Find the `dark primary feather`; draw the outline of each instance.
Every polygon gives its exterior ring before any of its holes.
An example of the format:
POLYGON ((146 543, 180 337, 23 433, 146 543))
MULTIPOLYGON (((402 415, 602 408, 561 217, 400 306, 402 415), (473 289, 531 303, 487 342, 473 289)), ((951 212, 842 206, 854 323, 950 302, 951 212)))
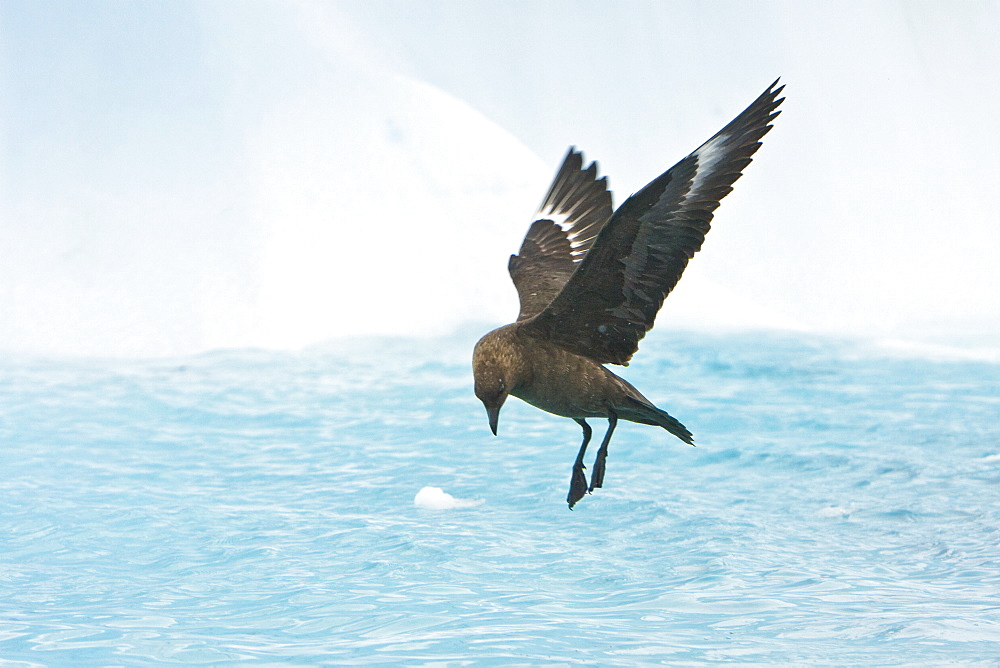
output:
POLYGON ((571 147, 554 179, 549 191, 542 203, 517 255, 512 255, 508 266, 511 277, 518 291, 520 302, 519 320, 524 320, 542 311, 562 289, 592 245, 599 231, 612 215, 611 193, 607 190, 606 178, 596 179, 597 167, 594 162, 584 171, 582 154, 571 147))
MULTIPOLYGON (((522 324, 523 331, 601 363, 627 364, 645 333, 650 329, 666 296, 676 284, 691 257, 700 249, 716 208, 750 162, 783 99, 776 99, 783 87, 775 88, 777 80, 757 100, 712 138, 623 203, 593 240, 588 253, 551 301, 522 324)), ((533 283, 522 266, 514 279, 520 293, 522 284, 533 283)), ((522 316, 525 320, 525 296, 521 296, 522 316)))

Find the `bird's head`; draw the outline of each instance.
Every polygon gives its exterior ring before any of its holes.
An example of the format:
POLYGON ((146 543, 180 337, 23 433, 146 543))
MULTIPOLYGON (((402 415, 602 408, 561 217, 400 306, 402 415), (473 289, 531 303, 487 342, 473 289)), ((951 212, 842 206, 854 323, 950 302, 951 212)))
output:
POLYGON ((491 431, 496 435, 500 409, 504 403, 509 393, 503 378, 491 374, 481 376, 477 373, 475 377, 475 394, 483 403, 487 412, 491 431))
POLYGON ((473 359, 473 367, 475 386, 475 393, 485 406, 488 415, 491 431, 496 435, 500 409, 514 387, 516 380, 516 370, 509 357, 492 333, 482 338, 475 348, 473 359))

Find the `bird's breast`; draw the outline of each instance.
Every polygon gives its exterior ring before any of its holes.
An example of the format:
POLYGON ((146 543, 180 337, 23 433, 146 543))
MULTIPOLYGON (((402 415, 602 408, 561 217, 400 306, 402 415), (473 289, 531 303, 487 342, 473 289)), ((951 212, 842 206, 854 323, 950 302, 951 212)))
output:
POLYGON ((570 418, 607 417, 618 389, 612 381, 613 376, 598 363, 551 345, 530 346, 524 353, 530 372, 523 382, 513 389, 511 394, 544 411, 570 418))

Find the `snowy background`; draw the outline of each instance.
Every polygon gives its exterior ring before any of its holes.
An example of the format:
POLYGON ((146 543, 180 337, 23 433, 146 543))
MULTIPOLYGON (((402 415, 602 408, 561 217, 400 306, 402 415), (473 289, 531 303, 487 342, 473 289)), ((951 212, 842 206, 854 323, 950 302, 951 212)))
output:
POLYGON ((1000 226, 997 221, 1000 142, 1000 4, 993 2, 678 2, 412 3, 238 2, 1 2, 0 13, 0 350, 47 355, 151 356, 250 346, 293 348, 346 335, 447 333, 464 322, 509 322, 517 307, 505 268, 568 145, 576 145, 609 176, 617 204, 721 128, 779 76, 787 86, 783 112, 750 169, 718 212, 712 234, 660 316, 659 327, 776 327, 959 348, 994 360, 1000 347, 1000 226))

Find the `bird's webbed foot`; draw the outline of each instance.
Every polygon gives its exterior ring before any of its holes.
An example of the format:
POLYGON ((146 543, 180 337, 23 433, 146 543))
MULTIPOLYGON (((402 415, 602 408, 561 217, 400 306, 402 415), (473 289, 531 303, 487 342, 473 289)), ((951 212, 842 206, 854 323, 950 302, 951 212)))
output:
POLYGON ((602 487, 605 473, 607 451, 599 451, 597 458, 595 460, 593 471, 588 492, 591 492, 595 489, 602 487))
POLYGON ((589 492, 587 480, 584 471, 584 467, 582 463, 578 465, 574 465, 571 478, 571 482, 567 500, 570 509, 589 492))
POLYGON ((592 433, 592 429, 584 419, 574 419, 580 424, 583 429, 584 435, 583 441, 572 469, 571 482, 567 500, 570 510, 581 499, 588 493, 589 489, 585 473, 584 474, 585 467, 583 461, 587 446, 590 440, 592 433))

